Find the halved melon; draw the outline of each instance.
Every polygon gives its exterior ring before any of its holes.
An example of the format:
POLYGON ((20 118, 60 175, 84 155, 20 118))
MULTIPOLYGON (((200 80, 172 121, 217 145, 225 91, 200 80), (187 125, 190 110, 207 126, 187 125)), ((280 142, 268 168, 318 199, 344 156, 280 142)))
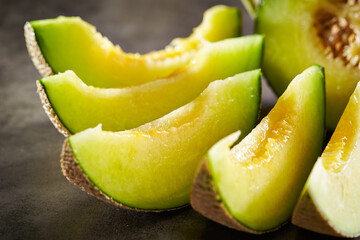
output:
POLYGON ((298 226, 317 232, 330 235, 342 237, 355 237, 360 235, 360 167, 360 108, 359 104, 360 94, 360 84, 358 84, 329 142, 322 155, 317 161, 310 175, 301 197, 294 212, 292 219, 292 223, 298 226))
POLYGON ((209 45, 198 52, 191 64, 166 79, 161 79, 138 86, 118 89, 104 89, 87 86, 71 71, 39 80, 39 92, 46 110, 50 118, 59 131, 67 136, 71 133, 75 133, 97 125, 101 123, 104 130, 119 131, 136 127, 156 119, 189 102, 197 97, 212 81, 229 77, 238 73, 259 68, 261 63, 263 40, 263 36, 255 35, 218 41, 209 45))
POLYGON ((35 66, 44 77, 68 70, 73 70, 86 84, 98 87, 114 87, 136 85, 148 82, 160 77, 166 77, 178 68, 187 64, 197 50, 208 43, 239 36, 241 32, 241 17, 239 9, 220 5, 209 9, 205 12, 203 21, 187 39, 176 39, 168 46, 164 50, 143 55, 123 52, 119 46, 115 46, 106 38, 96 31, 95 27, 77 17, 61 17, 50 19, 33 21, 25 23, 25 37, 29 53, 35 66))
MULTIPOLYGON (((360 5, 358 0, 329 0, 307 1, 283 0, 263 0, 257 12, 256 27, 256 32, 266 35, 265 43, 266 47, 264 54, 264 74, 276 94, 280 95, 286 88, 292 78, 303 69, 313 64, 319 64, 324 66, 326 75, 326 123, 328 128, 334 129, 346 105, 360 78, 360 23, 359 19, 360 5)), ((256 0, 246 0, 256 3, 256 0)))
POLYGON ((259 111, 261 88, 260 70, 249 71, 224 80, 215 81, 195 100, 159 119, 134 129, 120 132, 111 132, 103 131, 100 126, 82 132, 72 136, 68 140, 72 155, 66 150, 68 145, 65 146, 62 163, 64 173, 70 180, 94 195, 108 200, 118 205, 124 204, 133 208, 158 210, 175 208, 188 204, 191 184, 198 164, 208 149, 217 141, 228 134, 239 129, 245 134, 251 131, 256 122, 259 111), (79 172, 79 167, 84 174, 73 174, 79 172))
POLYGON ((314 163, 322 150, 325 124, 325 94, 323 69, 318 66, 312 66, 296 77, 290 84, 287 89, 270 112, 249 135, 231 149, 230 148, 238 138, 239 134, 233 134, 225 138, 210 149, 206 156, 212 181, 218 196, 211 193, 215 190, 209 185, 211 181, 204 177, 206 170, 203 166, 194 184, 191 205, 199 212, 217 222, 242 231, 258 234, 274 230, 289 219, 309 173, 314 163))

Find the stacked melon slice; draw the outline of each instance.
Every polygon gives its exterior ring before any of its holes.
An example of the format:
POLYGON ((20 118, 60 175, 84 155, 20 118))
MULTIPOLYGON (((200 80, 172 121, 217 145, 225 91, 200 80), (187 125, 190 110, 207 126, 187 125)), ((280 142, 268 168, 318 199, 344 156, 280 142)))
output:
MULTIPOLYGON (((256 122, 259 108, 261 84, 259 70, 239 74, 227 79, 213 82, 208 87, 198 98, 163 117, 134 129, 118 132, 103 131, 100 127, 89 129, 70 137, 68 143, 72 153, 63 156, 63 167, 65 172, 69 173, 68 166, 72 166, 70 161, 75 161, 94 186, 115 201, 131 207, 145 209, 166 209, 179 207, 185 205, 189 202, 190 189, 197 166, 202 157, 211 146, 224 136, 240 128, 245 133, 249 133, 256 122)), ((71 181, 77 182, 77 178, 71 181)))
POLYGON ((62 158, 63 173, 73 183, 89 193, 99 198, 117 205, 138 209, 155 211, 178 208, 189 203, 191 186, 198 165, 202 157, 210 147, 223 137, 238 129, 247 134, 254 126, 258 117, 261 95, 261 79, 260 68, 264 37, 259 35, 239 37, 241 22, 239 9, 222 6, 216 6, 205 13, 203 22, 187 39, 175 39, 166 49, 142 55, 126 53, 96 32, 94 27, 78 18, 59 17, 55 19, 34 21, 24 25, 28 49, 34 63, 44 76, 58 74, 40 79, 38 83, 38 90, 45 109, 54 125, 66 136, 71 136, 65 143, 62 158))
POLYGON ((240 37, 240 10, 224 6, 216 6, 206 12, 202 23, 188 38, 175 40, 162 50, 142 55, 124 52, 96 31, 94 27, 79 18, 67 17, 29 22, 25 26, 25 36, 29 52, 35 65, 44 77, 37 82, 39 93, 46 112, 57 129, 67 137, 64 143, 61 164, 64 175, 79 188, 100 199, 117 206, 144 211, 160 211, 179 208, 191 202, 193 208, 205 216, 226 226, 250 233, 259 234, 277 229, 293 215, 292 222, 299 226, 325 234, 349 237, 357 236, 360 231, 360 208, 357 200, 360 194, 358 171, 358 127, 360 87, 355 91, 326 149, 313 168, 314 164, 322 149, 325 125, 325 88, 324 69, 317 65, 311 66, 292 81, 269 114, 255 127, 258 119, 261 97, 261 73, 259 69, 262 57, 264 36, 258 35, 240 37))
POLYGON ((132 87, 111 89, 97 88, 87 85, 71 71, 45 78, 40 80, 38 86, 42 99, 50 115, 53 110, 58 118, 52 118, 54 125, 58 126, 61 132, 66 134, 79 132, 102 122, 103 130, 119 131, 134 128, 158 118, 187 103, 195 98, 214 80, 226 78, 243 71, 255 69, 260 66, 263 36, 248 36, 225 40, 210 44, 197 52, 191 63, 166 78, 158 79, 148 83, 132 87), (52 110, 47 107, 47 102, 51 103, 52 110))
POLYGON ((119 46, 114 44, 97 32, 95 27, 77 17, 60 17, 53 19, 42 20, 27 22, 24 27, 27 47, 34 64, 43 77, 68 70, 73 70, 86 84, 98 87, 110 87, 131 86, 149 82, 158 78, 166 77, 179 68, 188 64, 192 59, 197 50, 210 43, 239 36, 241 32, 241 13, 239 9, 222 6, 215 6, 205 12, 203 21, 188 38, 177 38, 162 50, 142 55, 135 53, 125 53, 119 46))

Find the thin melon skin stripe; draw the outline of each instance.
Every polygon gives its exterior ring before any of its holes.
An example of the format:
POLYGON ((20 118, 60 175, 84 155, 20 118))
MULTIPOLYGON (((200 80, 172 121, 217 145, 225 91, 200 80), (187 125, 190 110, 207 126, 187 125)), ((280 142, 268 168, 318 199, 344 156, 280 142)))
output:
POLYGON ((216 190, 210 171, 207 157, 205 157, 202 162, 197 172, 197 174, 193 183, 190 202, 193 209, 200 213, 202 215, 210 219, 227 227, 240 231, 252 234, 259 235, 272 232, 277 230, 288 223, 290 221, 287 221, 280 225, 272 229, 267 230, 263 231, 257 231, 249 228, 245 226, 235 219, 229 212, 222 202, 220 197, 216 190))
POLYGON ((146 209, 134 208, 130 206, 125 205, 115 201, 111 198, 98 189, 89 179, 85 174, 77 162, 75 155, 72 150, 70 146, 71 145, 69 141, 65 140, 63 145, 60 162, 63 175, 72 183, 83 191, 105 202, 110 204, 124 209, 137 211, 140 212, 163 212, 175 210, 183 208, 189 205, 185 205, 168 209, 146 209))
POLYGON ((353 238, 360 235, 347 235, 340 232, 334 227, 330 225, 328 221, 322 214, 317 207, 316 204, 311 196, 310 192, 307 189, 301 196, 293 213, 292 219, 291 220, 292 224, 302 228, 322 234, 336 237, 340 237, 353 238))
POLYGON ((45 111, 51 122, 58 131, 65 137, 69 137, 72 135, 68 129, 64 126, 52 107, 50 102, 47 96, 46 91, 44 88, 44 87, 40 82, 38 79, 36 82, 37 90, 37 92, 40 98, 43 108, 45 111))
POLYGON ((26 22, 24 26, 24 35, 27 48, 29 54, 34 65, 41 75, 42 77, 46 77, 54 75, 53 71, 46 61, 44 57, 36 40, 36 38, 35 33, 33 28, 29 22, 26 22))

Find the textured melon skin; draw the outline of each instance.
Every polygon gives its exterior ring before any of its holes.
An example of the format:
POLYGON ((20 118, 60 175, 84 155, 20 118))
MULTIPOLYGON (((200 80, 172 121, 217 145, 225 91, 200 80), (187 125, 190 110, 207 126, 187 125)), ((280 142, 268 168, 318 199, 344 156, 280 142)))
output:
POLYGON ((36 41, 43 56, 46 62, 50 67, 53 73, 63 72, 67 70, 72 70, 89 85, 100 87, 109 87, 130 86, 148 82, 160 77, 165 77, 180 67, 185 65, 189 62, 196 51, 209 42, 214 42, 228 38, 237 37, 241 35, 241 14, 239 9, 219 5, 209 9, 204 15, 204 21, 194 31, 192 35, 187 38, 180 39, 176 39, 168 46, 163 50, 143 55, 123 52, 119 46, 115 46, 106 38, 101 36, 93 26, 78 17, 60 17, 53 19, 39 20, 30 22, 32 28, 35 34, 36 41))
POLYGON ((188 204, 191 184, 197 167, 206 151, 217 141, 227 134, 239 129, 245 133, 250 132, 256 122, 259 110, 261 87, 260 70, 250 71, 227 79, 213 82, 197 99, 159 119, 134 129, 120 132, 112 132, 102 131, 100 127, 89 129, 71 136, 68 140, 74 156, 80 167, 94 185, 114 200, 131 207, 139 209, 163 209, 174 208, 188 204))
POLYGON ((268 116, 263 119, 254 130, 237 145, 230 149, 238 137, 237 135, 231 135, 223 139, 210 149, 207 155, 212 177, 220 199, 230 214, 242 224, 245 228, 257 233, 274 230, 289 219, 302 189, 314 163, 322 148, 325 124, 325 94, 323 69, 317 65, 309 68, 295 78, 270 112, 268 116))
POLYGON ((360 207, 359 203, 360 191, 359 183, 360 181, 359 171, 360 167, 360 149, 359 145, 360 137, 360 109, 359 105, 360 93, 360 84, 358 84, 329 142, 322 155, 317 161, 311 173, 305 186, 301 197, 294 212, 292 219, 293 224, 319 233, 341 237, 355 237, 360 236, 360 207))
POLYGON ((258 235, 274 231, 281 227, 281 225, 276 228, 271 229, 267 231, 258 231, 248 228, 240 223, 229 213, 224 205, 223 201, 221 201, 216 191, 212 176, 210 171, 207 157, 204 158, 199 167, 195 178, 193 182, 191 194, 191 204, 192 208, 204 216, 218 223, 228 227, 236 230, 258 235))
POLYGON ((145 84, 128 88, 114 89, 103 89, 87 86, 71 71, 39 80, 45 90, 48 99, 54 111, 64 126, 71 133, 76 133, 91 127, 95 127, 101 122, 104 130, 119 131, 136 127, 156 119, 189 102, 197 97, 212 81, 229 77, 238 73, 259 68, 261 63, 263 40, 262 36, 258 35, 229 39, 213 43, 199 51, 194 62, 169 78, 161 79, 145 84))
POLYGON ((265 42, 266 48, 264 52, 263 71, 267 80, 276 94, 280 96, 287 86, 290 80, 299 72, 313 64, 318 64, 324 66, 326 78, 326 123, 328 128, 334 129, 357 83, 360 79, 360 69, 349 65, 345 66, 343 62, 339 59, 334 60, 331 56, 327 56, 313 26, 313 18, 315 11, 325 5, 326 1, 303 1, 281 0, 264 0, 257 11, 256 26, 256 32, 266 35, 265 42))

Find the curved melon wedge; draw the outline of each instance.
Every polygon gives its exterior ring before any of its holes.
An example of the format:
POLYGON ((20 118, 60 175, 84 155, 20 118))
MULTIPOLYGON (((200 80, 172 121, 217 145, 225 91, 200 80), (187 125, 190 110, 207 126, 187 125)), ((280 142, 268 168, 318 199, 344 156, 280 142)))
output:
POLYGON ((136 85, 148 82, 158 78, 167 76, 180 67, 188 64, 196 51, 208 43, 239 36, 241 31, 241 17, 239 9, 219 5, 209 9, 205 12, 203 21, 188 38, 175 40, 163 50, 143 55, 138 54, 126 53, 118 46, 114 46, 107 38, 101 36, 93 26, 78 17, 65 17, 61 16, 57 18, 27 22, 24 28, 27 48, 35 66, 44 77, 68 70, 73 70, 86 84, 98 87, 114 87, 136 85))
POLYGON ((359 202, 360 198, 360 149, 359 145, 360 141, 360 109, 359 105, 360 93, 360 84, 358 84, 348 103, 346 108, 329 142, 322 155, 317 161, 310 175, 303 192, 292 217, 292 223, 303 228, 324 234, 342 237, 353 237, 360 236, 360 206, 359 202))
POLYGON ((137 86, 118 89, 103 89, 87 86, 71 71, 42 79, 38 82, 39 93, 46 111, 56 128, 66 136, 96 126, 101 123, 104 130, 119 131, 134 128, 161 117, 175 109, 180 107, 194 99, 207 87, 210 82, 232 76, 238 73, 259 68, 261 63, 263 36, 257 35, 244 37, 229 39, 210 44, 199 51, 191 64, 168 78, 158 80, 137 86))
POLYGON ((109 132, 101 130, 101 126, 87 130, 67 138, 72 155, 65 148, 62 160, 63 171, 67 178, 81 188, 98 197, 107 199, 119 206, 123 205, 138 209, 156 210, 177 208, 188 204, 191 185, 196 169, 203 156, 210 147, 220 139, 230 133, 239 129, 246 134, 254 127, 259 111, 261 88, 260 70, 249 71, 224 80, 215 81, 195 100, 161 118, 134 129, 120 132, 109 132), (73 174, 81 170, 82 174, 73 174))
POLYGON ((214 197, 214 187, 204 188, 210 181, 206 182, 206 171, 203 167, 194 184, 191 203, 195 210, 217 222, 242 231, 259 234, 275 230, 289 219, 309 173, 322 148, 325 124, 325 94, 323 69, 318 66, 312 66, 296 77, 290 84, 287 89, 267 116, 260 122, 258 126, 237 145, 230 149, 238 137, 238 134, 228 136, 212 147, 206 155, 211 175, 208 177, 214 184, 218 197, 214 197))

